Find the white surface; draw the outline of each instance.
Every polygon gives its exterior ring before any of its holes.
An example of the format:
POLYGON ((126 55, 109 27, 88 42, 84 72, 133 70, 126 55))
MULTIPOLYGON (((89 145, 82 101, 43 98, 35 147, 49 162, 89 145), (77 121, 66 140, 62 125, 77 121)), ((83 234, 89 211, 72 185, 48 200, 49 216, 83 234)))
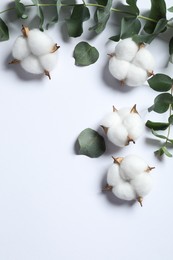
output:
MULTIPOLYGON (((132 106, 137 102, 137 108, 145 118, 155 119, 156 114, 152 113, 146 116, 146 109, 152 104, 154 97, 158 94, 146 86, 131 89, 127 87, 122 88, 110 75, 107 68, 107 54, 112 48, 112 44, 107 43, 107 39, 114 34, 114 28, 105 32, 89 42, 98 48, 100 52, 100 60, 92 66, 82 68, 74 66, 74 60, 72 54, 74 47, 79 41, 87 39, 87 35, 76 39, 67 40, 61 34, 61 30, 56 27, 48 32, 61 47, 59 51, 59 65, 52 73, 52 80, 50 81, 45 77, 40 78, 25 74, 21 69, 8 64, 11 58, 10 54, 14 40, 20 33, 20 27, 11 21, 10 25, 11 35, 10 41, 1 43, 1 54, 0 69, 1 73, 0 96, 0 260, 7 260, 139 260, 153 259, 162 260, 172 260, 173 254, 172 240, 173 234, 173 202, 173 188, 172 159, 165 158, 159 162, 152 153, 157 148, 158 142, 150 140, 151 136, 147 131, 136 143, 122 149, 117 149, 109 145, 106 154, 97 159, 91 159, 84 156, 76 156, 74 149, 75 141, 79 133, 85 128, 90 127, 97 130, 101 119, 112 109, 112 105, 118 108, 126 106, 132 106), (143 209, 137 204, 126 203, 116 200, 113 196, 101 193, 101 188, 105 184, 106 172, 112 161, 111 156, 123 156, 131 153, 141 155, 151 166, 156 166, 152 173, 155 184, 151 193, 145 198, 143 209)), ((168 59, 168 41, 162 37, 154 41, 149 47, 156 59, 157 66, 156 71, 161 71, 168 59)), ((0 10, 4 9, 5 4, 1 1, 0 10)), ((166 115, 160 115, 159 119, 164 119, 166 115)), ((172 1, 167 1, 170 8, 172 1)))

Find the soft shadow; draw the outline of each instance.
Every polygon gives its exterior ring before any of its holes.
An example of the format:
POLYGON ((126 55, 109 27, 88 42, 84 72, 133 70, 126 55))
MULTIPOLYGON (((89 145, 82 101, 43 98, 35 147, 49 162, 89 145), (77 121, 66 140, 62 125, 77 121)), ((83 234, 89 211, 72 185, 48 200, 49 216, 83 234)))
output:
POLYGON ((106 146, 106 150, 104 154, 106 156, 113 156, 114 154, 118 154, 121 150, 122 148, 115 145, 109 141, 101 126, 100 126, 95 130, 104 138, 106 146))
POLYGON ((22 69, 23 68, 19 65, 21 64, 9 64, 13 59, 12 55, 10 54, 9 54, 4 61, 5 67, 8 70, 10 70, 14 72, 20 80, 27 81, 39 81, 43 79, 44 79, 45 75, 40 74, 38 75, 29 73, 22 69))
POLYGON ((134 91, 135 88, 133 87, 128 87, 125 85, 121 85, 121 83, 117 80, 110 74, 108 66, 109 61, 108 59, 105 65, 102 69, 103 70, 102 74, 102 78, 105 83, 106 87, 110 87, 114 92, 115 90, 115 89, 120 92, 125 93, 129 93, 130 91, 134 91))
POLYGON ((105 173, 103 176, 103 177, 100 184, 100 194, 105 196, 106 200, 111 204, 118 206, 124 206, 131 207, 136 204, 136 201, 132 200, 134 201, 128 201, 122 200, 116 197, 115 196, 111 191, 103 191, 103 189, 106 185, 107 183, 106 179, 107 174, 105 173))

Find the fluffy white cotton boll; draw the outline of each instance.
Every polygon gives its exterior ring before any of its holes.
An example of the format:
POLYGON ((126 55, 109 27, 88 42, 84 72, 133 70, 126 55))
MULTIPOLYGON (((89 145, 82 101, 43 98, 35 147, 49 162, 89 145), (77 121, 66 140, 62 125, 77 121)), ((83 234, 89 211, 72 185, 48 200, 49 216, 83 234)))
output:
POLYGON ((147 195, 151 190, 153 185, 153 181, 149 173, 143 172, 145 173, 142 173, 133 180, 130 182, 134 189, 138 197, 142 197, 147 195))
POLYGON ((44 71, 39 61, 35 56, 31 54, 32 55, 30 55, 23 60, 21 61, 21 65, 24 70, 30 73, 37 74, 42 74, 44 71))
POLYGON ((49 72, 54 69, 57 63, 57 53, 55 52, 53 53, 51 53, 43 55, 39 57, 39 61, 41 65, 44 69, 45 70, 49 71, 49 72))
POLYGON ((137 53, 133 61, 133 65, 134 63, 135 65, 140 67, 151 73, 152 73, 155 65, 155 61, 153 55, 144 47, 142 47, 137 53))
POLYGON ((124 119, 128 114, 129 116, 129 114, 131 110, 131 108, 123 108, 119 110, 118 109, 118 113, 122 120, 124 120, 124 119))
POLYGON ((22 60, 28 56, 29 56, 30 52, 30 50, 27 43, 27 39, 22 36, 19 36, 14 43, 13 47, 12 52, 13 57, 18 60, 22 60))
POLYGON ((143 159, 138 156, 134 155, 129 155, 125 157, 124 158, 120 165, 120 173, 121 177, 125 180, 131 180, 135 178, 143 172, 147 171, 148 167, 148 165, 143 159))
POLYGON ((144 130, 144 125, 145 125, 143 121, 139 115, 140 114, 134 113, 130 113, 124 118, 123 122, 123 126, 124 125, 128 132, 129 138, 133 139, 134 140, 135 140, 141 135, 144 130))
POLYGON ((125 147, 123 146, 127 145, 128 137, 128 133, 125 127, 121 124, 118 124, 120 125, 110 127, 107 132, 107 136, 109 140, 110 141, 117 146, 121 147, 125 147))
POLYGON ((132 87, 136 87, 144 84, 145 82, 148 78, 148 76, 147 71, 141 68, 140 68, 133 64, 130 64, 126 79, 125 80, 125 84, 132 87))
POLYGON ((43 32, 38 29, 33 29, 28 32, 28 45, 31 51, 34 55, 38 56, 50 53, 55 45, 53 41, 47 34, 43 32))
POLYGON ((126 39, 119 41, 115 48, 115 53, 117 58, 120 59, 127 61, 129 61, 129 62, 133 60, 139 48, 139 46, 130 38, 126 38, 126 39))
POLYGON ((121 123, 121 119, 118 113, 117 112, 117 111, 113 112, 112 112, 106 115, 101 122, 101 124, 99 125, 106 127, 111 127, 115 125, 117 125, 121 123))
POLYGON ((125 79, 126 78, 130 63, 124 60, 121 60, 114 56, 112 56, 109 61, 109 70, 113 77, 117 78, 116 79, 121 81, 125 79))
POLYGON ((122 179, 120 176, 119 171, 119 165, 114 163, 113 163, 109 169, 107 175, 107 181, 108 185, 113 186, 119 185, 123 180, 122 179))
POLYGON ((126 200, 132 200, 136 199, 136 194, 131 184, 127 182, 122 182, 122 183, 114 187, 113 187, 112 191, 115 196, 121 199, 126 200))

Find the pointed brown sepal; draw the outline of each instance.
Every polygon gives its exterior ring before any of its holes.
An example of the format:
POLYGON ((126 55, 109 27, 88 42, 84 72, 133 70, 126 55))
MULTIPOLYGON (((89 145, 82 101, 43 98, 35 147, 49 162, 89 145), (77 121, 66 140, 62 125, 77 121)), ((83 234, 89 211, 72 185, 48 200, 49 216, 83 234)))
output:
POLYGON ((127 143, 125 144, 126 146, 129 145, 130 142, 134 142, 132 143, 135 144, 135 141, 131 138, 128 136, 127 143))
POLYGON ((52 49, 51 52, 52 53, 56 52, 60 47, 61 46, 59 46, 56 44, 55 44, 52 49))
POLYGON ((27 38, 28 36, 29 31, 29 27, 26 27, 22 25, 22 29, 21 29, 23 36, 23 37, 27 38))
POLYGON ((49 71, 45 70, 44 73, 49 79, 50 81, 51 79, 51 77, 49 71))
POLYGON ((106 54, 110 57, 108 58, 111 58, 116 55, 113 53, 109 53, 111 54, 106 54))
POLYGON ((115 107, 114 105, 113 107, 113 112, 117 112, 118 111, 115 107))
POLYGON ((143 205, 143 198, 142 197, 138 197, 137 200, 142 208, 143 205))
POLYGON ((11 64, 16 64, 20 63, 20 60, 14 59, 10 62, 8 63, 11 64))
POLYGON ((125 83, 124 79, 123 81, 122 79, 120 82, 121 87, 124 87, 125 83))
POLYGON ((150 71, 147 71, 148 78, 149 77, 154 76, 155 75, 153 71, 154 70, 150 71))
POLYGON ((146 169, 146 172, 150 172, 152 170, 156 168, 154 167, 147 166, 149 167, 146 169))
POLYGON ((115 161, 113 162, 120 165, 124 158, 122 157, 116 157, 116 158, 112 156, 112 159, 115 161))
POLYGON ((107 133, 109 128, 102 125, 100 125, 104 131, 105 133, 106 135, 107 133))
POLYGON ((144 48, 145 48, 146 44, 145 46, 145 43, 140 43, 139 45, 139 49, 144 48))
POLYGON ((102 188, 102 191, 111 191, 113 187, 111 185, 107 184, 106 185, 106 186, 102 188))
POLYGON ((135 104, 130 111, 130 113, 137 113, 138 115, 138 112, 136 108, 136 104, 135 104))

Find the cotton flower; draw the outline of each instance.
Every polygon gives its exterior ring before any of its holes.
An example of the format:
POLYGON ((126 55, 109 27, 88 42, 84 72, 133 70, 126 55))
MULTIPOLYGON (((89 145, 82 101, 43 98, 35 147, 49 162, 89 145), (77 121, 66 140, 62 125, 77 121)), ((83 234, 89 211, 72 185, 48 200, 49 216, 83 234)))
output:
POLYGON ((120 42, 116 45, 115 50, 115 54, 118 59, 123 60, 130 62, 133 60, 136 54, 139 49, 139 46, 130 38, 126 38, 126 39, 119 41, 120 42))
POLYGON ((107 174, 107 184, 105 188, 102 190, 111 190, 114 195, 118 198, 124 200, 130 201, 133 200, 137 200, 140 204, 142 207, 143 197, 145 196, 151 191, 153 182, 150 172, 154 167, 149 167, 147 163, 141 158, 139 156, 133 155, 129 155, 125 157, 119 157, 115 158, 113 157, 114 162, 109 168, 107 174))
POLYGON ((142 68, 135 66, 137 65, 131 64, 130 63, 129 69, 127 73, 126 79, 125 77, 124 79, 124 83, 128 85, 128 86, 135 87, 139 86, 145 83, 148 78, 148 76, 147 71, 142 68))
POLYGON ((30 73, 36 74, 40 74, 43 73, 43 69, 38 59, 32 54, 22 60, 21 61, 21 65, 24 70, 30 73))
POLYGON ((14 43, 13 47, 12 52, 13 57, 17 60, 22 60, 28 56, 29 56, 30 52, 31 53, 27 43, 27 39, 25 37, 21 36, 19 36, 14 43))
POLYGON ((135 56, 135 58, 134 58, 132 63, 137 66, 141 68, 142 68, 148 72, 148 74, 152 74, 153 73, 153 69, 155 65, 155 61, 153 56, 152 55, 145 47, 141 47, 135 56))
POLYGON ((110 59, 109 66, 109 70, 112 75, 117 79, 121 81, 125 79, 127 75, 130 64, 130 63, 124 60, 121 60, 119 59, 115 56, 114 56, 110 59))
POLYGON ((121 147, 123 147, 127 145, 132 141, 133 143, 139 138, 142 133, 144 129, 144 123, 137 111, 136 109, 136 105, 131 108, 123 108, 119 110, 114 109, 113 107, 113 112, 105 116, 101 122, 101 125, 105 132, 109 141, 113 143, 115 145, 121 147))
POLYGON ((22 68, 26 71, 33 74, 43 74, 47 75, 50 80, 50 71, 52 71, 55 67, 57 63, 57 54, 56 52, 59 47, 54 42, 45 32, 41 32, 40 30, 36 29, 29 30, 28 26, 22 28, 22 34, 24 35, 19 36, 14 43, 12 51, 12 56, 13 54, 14 60, 10 63, 12 64, 16 63, 20 63, 22 68))
POLYGON ((109 65, 109 70, 112 76, 123 83, 131 87, 135 87, 143 85, 152 74, 153 76, 153 72, 155 64, 155 63, 154 59, 152 55, 149 51, 144 44, 139 45, 134 42, 130 37, 126 39, 118 41, 120 42, 116 45, 114 53, 110 54, 109 65))
POLYGON ((28 32, 27 39, 28 45, 32 53, 33 54, 37 56, 43 55, 46 54, 53 52, 55 45, 55 44, 51 38, 45 33, 41 31, 38 29, 33 29, 28 32))

